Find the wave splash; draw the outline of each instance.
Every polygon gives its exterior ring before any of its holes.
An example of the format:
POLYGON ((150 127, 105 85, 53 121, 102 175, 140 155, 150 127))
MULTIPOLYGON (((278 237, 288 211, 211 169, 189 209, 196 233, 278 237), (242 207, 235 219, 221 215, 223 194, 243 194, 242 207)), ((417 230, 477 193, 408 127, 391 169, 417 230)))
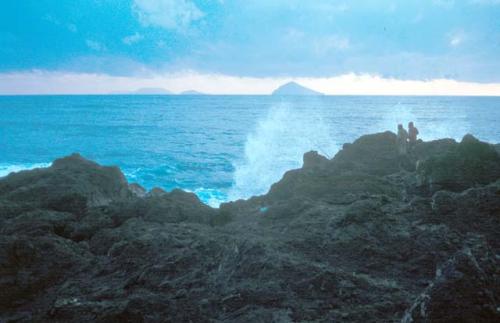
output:
POLYGON ((339 147, 330 134, 329 128, 323 120, 323 116, 320 109, 295 109, 288 104, 281 104, 270 109, 265 117, 259 121, 254 132, 248 135, 244 148, 244 158, 234 163, 233 185, 228 193, 228 200, 236 200, 266 193, 272 184, 280 180, 283 174, 288 170, 301 167, 303 154, 308 151, 315 150, 329 158, 337 151, 339 147))
POLYGON ((0 164, 0 178, 9 175, 10 173, 17 172, 25 170, 29 170, 37 168, 44 168, 48 167, 52 164, 50 163, 36 163, 32 164, 0 164))

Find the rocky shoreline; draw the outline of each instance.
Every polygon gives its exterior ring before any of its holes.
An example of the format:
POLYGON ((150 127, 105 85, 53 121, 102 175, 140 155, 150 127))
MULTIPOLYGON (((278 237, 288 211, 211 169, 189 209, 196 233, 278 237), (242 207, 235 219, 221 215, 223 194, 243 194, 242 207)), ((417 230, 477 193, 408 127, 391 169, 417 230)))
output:
POLYGON ((157 188, 147 192, 136 184, 129 184, 118 168, 101 166, 76 154, 57 160, 48 168, 14 173, 0 180, 0 322, 487 322, 500 322, 500 146, 481 142, 467 134, 460 143, 447 139, 418 143, 408 155, 400 156, 397 151, 395 134, 386 132, 361 137, 341 150, 330 160, 314 152, 305 153, 303 167, 286 173, 265 195, 224 204, 218 209, 207 207, 194 194, 176 190, 169 193, 157 188))

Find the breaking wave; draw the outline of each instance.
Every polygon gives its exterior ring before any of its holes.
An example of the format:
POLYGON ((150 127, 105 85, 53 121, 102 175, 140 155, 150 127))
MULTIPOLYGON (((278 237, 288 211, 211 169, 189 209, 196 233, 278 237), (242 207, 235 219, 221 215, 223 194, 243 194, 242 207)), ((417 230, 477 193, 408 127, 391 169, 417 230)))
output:
POLYGON ((265 117, 258 122, 254 131, 248 135, 244 148, 244 155, 242 159, 234 163, 233 184, 228 194, 228 200, 234 200, 259 195, 266 193, 272 184, 280 180, 284 173, 289 170, 301 167, 303 154, 308 151, 315 150, 330 158, 338 149, 338 145, 332 138, 329 129, 323 119, 320 109, 297 109, 288 104, 281 104, 271 108, 265 117))

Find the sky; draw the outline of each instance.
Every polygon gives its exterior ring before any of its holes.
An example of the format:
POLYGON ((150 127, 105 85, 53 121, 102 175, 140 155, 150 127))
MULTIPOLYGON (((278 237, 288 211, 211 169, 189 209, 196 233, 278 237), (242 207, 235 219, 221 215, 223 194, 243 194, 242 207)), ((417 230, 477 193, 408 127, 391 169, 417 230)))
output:
POLYGON ((103 93, 134 90, 143 87, 161 87, 176 92, 193 89, 213 94, 267 94, 283 82, 294 80, 328 94, 411 94, 500 95, 500 0, 409 0, 401 1, 379 0, 340 1, 329 0, 24 0, 3 0, 0 4, 0 94, 103 93))

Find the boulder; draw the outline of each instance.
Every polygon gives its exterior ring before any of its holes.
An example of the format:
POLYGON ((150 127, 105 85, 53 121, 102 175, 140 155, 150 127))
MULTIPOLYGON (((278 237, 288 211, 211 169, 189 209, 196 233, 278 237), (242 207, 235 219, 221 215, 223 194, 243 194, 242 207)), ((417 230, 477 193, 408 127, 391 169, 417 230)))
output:
POLYGON ((199 199, 194 193, 186 192, 175 188, 172 192, 166 192, 159 189, 155 189, 142 198, 131 200, 127 203, 118 204, 112 207, 111 217, 113 217, 115 222, 119 223, 128 218, 139 216, 150 222, 166 223, 168 222, 175 223, 184 222, 209 223, 210 217, 216 213, 216 211, 203 203, 199 199))
POLYGON ((54 208, 58 210, 68 208, 73 209, 79 205, 85 204, 90 207, 106 205, 114 201, 119 201, 129 198, 133 195, 128 188, 128 184, 124 176, 117 167, 105 167, 85 159, 77 153, 70 156, 55 160, 51 166, 30 171, 23 171, 11 174, 4 178, 0 179, 0 199, 28 204, 34 207, 54 208))

